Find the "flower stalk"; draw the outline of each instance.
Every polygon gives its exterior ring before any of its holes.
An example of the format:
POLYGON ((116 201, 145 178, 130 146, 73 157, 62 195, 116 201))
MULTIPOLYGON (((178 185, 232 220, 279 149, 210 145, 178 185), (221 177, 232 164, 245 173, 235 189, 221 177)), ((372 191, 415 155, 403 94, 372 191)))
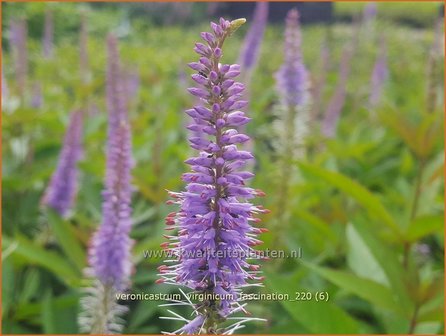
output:
POLYGON ((277 90, 280 97, 280 105, 277 109, 278 113, 278 118, 276 122, 277 133, 279 139, 278 150, 280 154, 280 182, 278 187, 276 233, 276 240, 273 245, 279 244, 278 240, 282 238, 281 234, 285 228, 284 223, 287 223, 287 215, 289 192, 289 188, 293 173, 293 161, 304 154, 303 145, 303 140, 306 134, 307 130, 308 113, 307 109, 309 101, 308 78, 308 73, 303 61, 301 46, 301 36, 299 20, 299 14, 296 9, 292 9, 287 14, 286 21, 284 51, 284 62, 276 74, 277 90))

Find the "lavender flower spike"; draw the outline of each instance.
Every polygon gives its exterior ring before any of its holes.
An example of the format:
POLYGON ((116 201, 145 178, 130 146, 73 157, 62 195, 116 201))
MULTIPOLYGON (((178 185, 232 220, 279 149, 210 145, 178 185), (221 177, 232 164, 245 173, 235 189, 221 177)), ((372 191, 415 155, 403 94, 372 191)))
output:
POLYGON ((308 73, 303 63, 301 49, 301 38, 299 22, 299 14, 296 9, 292 9, 288 13, 286 20, 285 45, 285 59, 283 65, 276 74, 278 90, 281 95, 282 105, 287 106, 301 106, 306 104, 308 99, 308 73))
POLYGON ((355 36, 353 42, 350 46, 346 46, 343 51, 342 56, 339 73, 339 77, 335 91, 329 102, 325 112, 321 127, 321 131, 324 136, 328 138, 332 138, 336 136, 337 125, 343 109, 344 107, 346 96, 346 87, 351 68, 351 61, 355 51, 356 45, 356 39, 355 36))
POLYGON ((109 36, 108 41, 107 104, 109 113, 105 186, 103 193, 102 222, 92 239, 89 254, 89 270, 86 274, 97 279, 96 283, 86 292, 93 295, 85 297, 82 303, 84 310, 80 317, 79 321, 83 330, 94 333, 105 334, 117 332, 121 330, 120 316, 127 308, 118 305, 114 294, 128 289, 132 266, 131 261, 131 252, 132 242, 129 236, 131 225, 131 139, 126 100, 126 91, 120 67, 116 38, 109 36))
MULTIPOLYGON (((261 221, 254 215, 268 212, 261 206, 257 206, 247 201, 257 196, 264 196, 263 192, 247 187, 244 183, 254 175, 247 171, 238 171, 253 158, 251 153, 239 150, 236 145, 250 140, 247 135, 239 133, 235 128, 245 124, 250 120, 241 110, 248 102, 240 100, 244 87, 234 79, 240 74, 240 65, 221 64, 222 48, 225 41, 245 20, 241 19, 230 22, 221 18, 218 24, 211 23, 212 33, 201 33, 205 44, 197 43, 195 50, 200 56, 199 62, 189 64, 191 68, 198 72, 191 76, 197 84, 197 88, 190 88, 189 92, 201 99, 201 103, 185 112, 194 119, 189 129, 201 128, 202 136, 189 138, 190 146, 200 152, 198 155, 185 161, 191 168, 191 172, 183 174, 182 178, 187 184, 184 192, 168 192, 173 199, 167 204, 178 204, 180 208, 178 212, 173 212, 166 217, 167 230, 178 230, 178 234, 165 236, 169 241, 161 245, 173 256, 174 262, 159 267, 160 278, 157 282, 184 286, 205 297, 201 302, 184 301, 192 306, 195 316, 190 320, 180 317, 186 324, 174 332, 180 334, 215 334, 224 333, 231 334, 252 317, 236 319, 234 324, 225 324, 231 314, 240 311, 246 312, 245 307, 240 302, 240 289, 249 285, 251 281, 258 282, 262 280, 258 265, 248 263, 248 259, 259 258, 252 247, 262 243, 255 237, 266 230, 262 228, 255 228, 249 223, 261 221)), ((178 320, 179 314, 174 317, 165 317, 178 320)))
POLYGON ((257 62, 265 28, 267 23, 268 16, 268 12, 269 2, 258 2, 256 5, 254 14, 253 18, 253 22, 246 36, 240 57, 239 56, 239 61, 244 71, 252 71, 257 62))
POLYGON ((371 87, 369 100, 369 104, 372 109, 377 106, 381 98, 383 86, 385 83, 389 75, 389 70, 388 70, 386 50, 385 40, 381 39, 379 55, 378 56, 375 64, 373 70, 370 83, 371 87))
POLYGON ((42 205, 46 206, 51 208, 64 217, 68 215, 73 206, 78 187, 78 172, 77 165, 82 153, 82 147, 83 111, 74 111, 71 115, 67 131, 66 132, 62 150, 61 150, 57 167, 51 178, 50 182, 46 190, 42 199, 42 205))
POLYGON ((275 248, 278 244, 283 232, 288 228, 283 224, 287 222, 290 178, 293 176, 293 168, 290 162, 305 155, 305 150, 303 141, 307 133, 308 113, 307 105, 309 101, 308 78, 308 73, 303 62, 301 47, 301 37, 299 21, 299 13, 295 8, 288 12, 286 19, 285 39, 284 48, 284 62, 276 74, 277 88, 280 98, 280 104, 277 109, 277 118, 274 125, 276 129, 276 143, 277 150, 280 154, 280 160, 278 164, 280 175, 277 196, 277 205, 278 209, 275 223, 276 227, 277 238, 273 244, 275 248))

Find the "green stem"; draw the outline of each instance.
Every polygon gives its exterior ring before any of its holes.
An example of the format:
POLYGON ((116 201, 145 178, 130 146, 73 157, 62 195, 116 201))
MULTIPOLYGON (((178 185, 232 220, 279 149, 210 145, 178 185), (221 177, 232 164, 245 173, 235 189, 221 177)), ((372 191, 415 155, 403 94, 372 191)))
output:
POLYGON ((285 221, 287 216, 289 193, 289 186, 292 173, 292 162, 294 162, 295 140, 295 117, 297 112, 295 108, 289 106, 285 120, 285 131, 282 156, 281 159, 281 166, 279 190, 276 221, 276 235, 273 244, 273 248, 277 248, 281 240, 282 242, 282 232, 286 225, 285 221))
POLYGON ((415 330, 417 324, 417 320, 419 311, 419 308, 418 303, 415 307, 415 309, 410 322, 408 334, 413 334, 415 330))
MULTIPOLYGON (((410 222, 416 217, 419 205, 420 195, 421 197, 421 192, 422 180, 425 167, 426 164, 424 159, 421 159, 418 167, 416 179, 415 183, 415 189, 410 216, 410 222)), ((404 248, 403 265, 406 270, 408 266, 409 255, 411 243, 407 241, 404 244, 404 248)))

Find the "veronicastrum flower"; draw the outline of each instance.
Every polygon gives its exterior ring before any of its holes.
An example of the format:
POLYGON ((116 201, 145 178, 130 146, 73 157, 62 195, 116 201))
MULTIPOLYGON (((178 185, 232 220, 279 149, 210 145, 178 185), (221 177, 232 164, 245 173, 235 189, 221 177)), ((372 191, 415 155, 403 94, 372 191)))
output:
POLYGON ((80 110, 72 112, 61 151, 56 169, 52 176, 49 184, 42 199, 42 205, 51 208, 63 217, 67 216, 73 207, 78 188, 78 171, 77 164, 82 154, 82 141, 83 119, 83 111, 80 110))
POLYGON ((168 202, 180 205, 179 211, 169 214, 166 219, 167 230, 178 230, 178 234, 166 236, 169 241, 162 244, 174 257, 174 262, 159 268, 161 277, 157 282, 184 286, 197 293, 216 295, 197 303, 188 302, 193 306, 195 317, 189 320, 175 314, 170 319, 183 321, 185 325, 174 332, 187 334, 206 333, 232 333, 251 317, 237 319, 232 325, 221 324, 232 319, 230 315, 238 311, 246 312, 245 305, 240 303, 239 296, 241 288, 249 285, 251 281, 258 282, 262 280, 258 265, 248 263, 248 259, 255 259, 256 255, 253 246, 262 243, 255 237, 266 229, 252 227, 251 223, 257 223, 256 214, 268 212, 262 207, 245 201, 264 194, 260 191, 247 187, 244 182, 253 177, 253 173, 238 170, 254 158, 250 152, 239 150, 236 146, 249 140, 248 136, 235 130, 251 120, 240 110, 248 104, 241 99, 245 87, 234 79, 240 74, 240 65, 221 64, 223 43, 245 20, 241 19, 230 22, 221 18, 219 23, 211 23, 212 32, 202 32, 201 36, 205 43, 197 43, 194 50, 200 57, 198 62, 189 63, 189 67, 196 71, 191 78, 197 83, 196 87, 188 89, 191 94, 199 98, 201 103, 185 112, 194 120, 188 129, 201 131, 201 136, 194 136, 189 139, 191 147, 199 151, 198 155, 185 161, 191 168, 191 172, 184 174, 182 178, 187 184, 184 192, 169 192, 173 200, 168 202))
POLYGON ((122 77, 116 39, 111 35, 108 40, 107 103, 109 120, 108 125, 107 155, 105 185, 105 190, 103 191, 102 222, 92 239, 89 254, 89 268, 86 272, 88 276, 95 279, 93 284, 86 291, 87 295, 82 300, 83 310, 78 321, 83 331, 101 334, 120 332, 122 327, 122 321, 120 317, 126 308, 117 304, 115 294, 126 290, 129 285, 132 266, 131 259, 131 250, 132 242, 129 236, 131 225, 131 168, 132 164, 131 151, 131 136, 126 103, 126 87, 122 77))

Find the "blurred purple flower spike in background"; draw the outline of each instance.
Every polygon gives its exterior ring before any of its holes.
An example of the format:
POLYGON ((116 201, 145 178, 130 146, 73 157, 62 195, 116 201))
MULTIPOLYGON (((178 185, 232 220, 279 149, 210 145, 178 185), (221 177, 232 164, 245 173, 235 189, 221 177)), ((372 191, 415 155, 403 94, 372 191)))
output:
POLYGON ((52 176, 49 184, 42 199, 42 204, 53 209, 65 218, 73 207, 78 187, 78 171, 77 164, 81 157, 82 151, 83 111, 74 111, 71 115, 70 119, 56 169, 52 176))

